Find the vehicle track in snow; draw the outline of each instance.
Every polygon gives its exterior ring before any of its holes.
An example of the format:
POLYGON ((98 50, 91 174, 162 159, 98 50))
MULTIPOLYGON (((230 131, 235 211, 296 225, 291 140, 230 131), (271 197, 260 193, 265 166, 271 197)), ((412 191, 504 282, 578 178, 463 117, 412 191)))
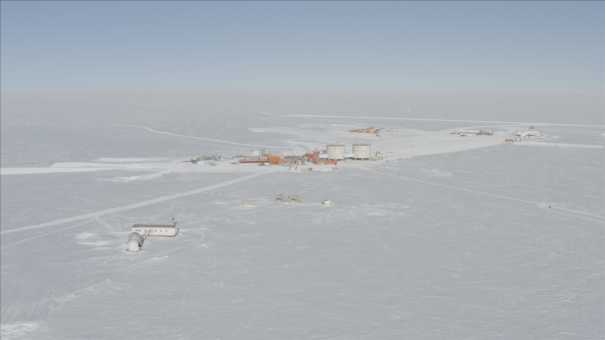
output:
POLYGON ((93 222, 91 218, 90 220, 82 220, 77 223, 68 225, 70 226, 59 228, 55 228, 50 231, 36 234, 34 236, 28 237, 21 239, 9 244, 3 244, 3 250, 25 243, 39 239, 47 237, 51 235, 73 229, 77 229, 89 224, 93 222))
MULTIPOLYGON (((464 192, 492 198, 502 200, 512 201, 534 206, 539 208, 545 203, 510 196, 462 187, 448 184, 434 182, 412 177, 387 173, 368 168, 359 168, 363 170, 378 173, 376 174, 384 175, 404 181, 414 182, 446 189, 464 192)), ((549 205, 548 209, 552 210, 560 215, 577 218, 603 224, 605 224, 605 217, 600 215, 580 210, 566 208, 554 205, 549 205)))
POLYGON ((285 115, 281 117, 324 119, 325 118, 340 119, 378 120, 391 120, 414 121, 434 122, 457 123, 486 124, 503 124, 526 125, 546 126, 569 127, 590 128, 601 129, 605 128, 605 125, 599 124, 562 123, 546 122, 524 122, 514 121, 482 120, 443 119, 439 118, 400 117, 394 116, 362 116, 340 115, 327 115, 305 114, 294 114, 290 115, 285 115))
POLYGON ((126 127, 142 129, 146 131, 151 133, 183 138, 191 139, 214 143, 231 145, 257 148, 278 149, 287 149, 291 147, 286 146, 264 145, 261 144, 243 143, 227 140, 206 137, 202 137, 190 135, 181 134, 173 132, 161 130, 156 129, 148 126, 132 125, 121 125, 119 126, 126 127))
POLYGON ((97 218, 101 216, 118 213, 161 203, 181 198, 195 195, 225 187, 250 180, 260 176, 269 174, 274 172, 262 172, 240 177, 212 185, 191 190, 179 193, 161 196, 151 199, 139 202, 80 215, 64 218, 54 220, 38 224, 9 229, 0 231, 0 235, 12 234, 17 233, 48 228, 68 223, 76 222, 89 219, 97 218))

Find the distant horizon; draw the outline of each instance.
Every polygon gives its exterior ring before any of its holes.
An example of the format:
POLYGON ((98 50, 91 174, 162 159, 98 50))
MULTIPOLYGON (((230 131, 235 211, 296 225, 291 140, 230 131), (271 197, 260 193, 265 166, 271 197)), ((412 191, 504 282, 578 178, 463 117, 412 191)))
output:
POLYGON ((126 122, 145 116, 151 121, 165 116, 174 117, 175 123, 182 119, 201 119, 221 116, 225 119, 241 116, 306 114, 343 115, 376 115, 417 116, 428 118, 516 121, 533 121, 586 124, 605 124, 603 109, 605 105, 605 96, 598 93, 576 93, 562 92, 555 94, 548 92, 538 93, 519 92, 513 93, 491 92, 476 93, 466 92, 396 92, 386 93, 356 92, 260 92, 127 90, 100 91, 96 90, 56 91, 6 91, 2 93, 1 108, 2 129, 21 121, 54 122, 66 119, 72 124, 83 123, 92 118, 94 122, 104 121, 110 123, 115 119, 126 122))
POLYGON ((172 115, 254 114, 266 112, 328 114, 420 114, 424 116, 462 119, 535 120, 545 117, 561 122, 603 122, 605 106, 605 2, 363 2, 98 2, 8 2, 2 1, 0 90, 3 122, 19 121, 21 116, 69 116, 76 120, 88 117, 111 122, 112 116, 128 120, 132 112, 168 112, 172 115))

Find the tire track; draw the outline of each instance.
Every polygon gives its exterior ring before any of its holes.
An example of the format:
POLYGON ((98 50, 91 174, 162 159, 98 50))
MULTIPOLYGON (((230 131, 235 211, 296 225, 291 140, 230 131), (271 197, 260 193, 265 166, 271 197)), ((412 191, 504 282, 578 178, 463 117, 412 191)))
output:
POLYGON ((258 148, 279 149, 287 149, 290 147, 284 146, 267 145, 257 144, 243 143, 232 141, 213 138, 188 135, 180 134, 168 131, 159 130, 148 126, 130 125, 122 125, 122 126, 141 129, 151 133, 183 138, 198 140, 207 142, 239 146, 258 148))
POLYGON ((161 196, 156 198, 117 207, 102 210, 95 212, 69 217, 33 225, 26 226, 0 231, 0 235, 10 234, 48 228, 63 224, 75 222, 90 219, 97 218, 104 215, 113 214, 170 201, 181 198, 199 194, 232 185, 250 180, 254 178, 272 173, 273 172, 262 172, 240 177, 208 186, 192 190, 174 194, 161 196))
POLYGON ((454 123, 490 124, 538 125, 547 126, 570 127, 591 128, 600 129, 605 128, 605 125, 599 124, 560 123, 546 122, 524 122, 489 120, 474 120, 452 119, 428 118, 411 117, 365 116, 337 115, 327 115, 305 114, 294 114, 290 115, 285 115, 282 117, 303 118, 315 118, 319 119, 324 118, 349 119, 372 120, 391 120, 414 121, 439 122, 454 123))
MULTIPOLYGON (((469 193, 481 196, 484 196, 496 199, 516 202, 534 206, 538 208, 544 202, 540 202, 504 195, 478 190, 448 184, 438 183, 416 178, 402 175, 396 175, 365 168, 360 168, 360 169, 376 173, 382 175, 384 175, 404 181, 414 182, 427 185, 458 191, 469 193)), ((572 217, 598 223, 605 224, 605 217, 600 215, 584 211, 560 207, 553 205, 548 208, 557 212, 561 215, 572 217)))

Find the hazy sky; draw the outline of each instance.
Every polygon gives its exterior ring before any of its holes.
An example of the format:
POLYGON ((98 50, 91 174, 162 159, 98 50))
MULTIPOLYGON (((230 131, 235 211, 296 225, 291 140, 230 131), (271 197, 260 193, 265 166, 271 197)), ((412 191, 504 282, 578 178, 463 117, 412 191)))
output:
POLYGON ((119 2, 115 1, 23 2, 2 1, 1 64, 3 90, 86 89, 130 89, 279 90, 385 91, 426 90, 446 91, 452 89, 501 91, 518 90, 603 92, 605 79, 605 2, 423 2, 226 2, 119 2))

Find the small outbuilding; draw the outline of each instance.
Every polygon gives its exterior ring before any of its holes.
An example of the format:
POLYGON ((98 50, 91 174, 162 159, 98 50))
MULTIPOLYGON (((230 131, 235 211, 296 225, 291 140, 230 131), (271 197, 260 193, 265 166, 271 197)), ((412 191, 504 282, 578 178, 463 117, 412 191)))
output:
POLYGON ((128 251, 132 252, 136 252, 140 251, 140 250, 143 245, 145 237, 137 232, 131 232, 129 235, 127 244, 128 246, 128 251))

